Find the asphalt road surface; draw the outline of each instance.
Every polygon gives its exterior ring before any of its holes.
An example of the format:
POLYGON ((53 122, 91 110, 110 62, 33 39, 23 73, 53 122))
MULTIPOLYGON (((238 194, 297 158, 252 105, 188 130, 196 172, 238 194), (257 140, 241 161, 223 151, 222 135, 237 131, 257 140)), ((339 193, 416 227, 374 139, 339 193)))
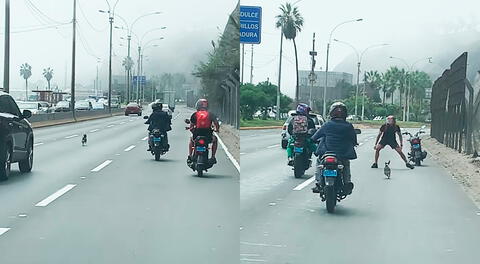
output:
POLYGON ((192 113, 185 108, 177 107, 174 117, 173 131, 169 133, 170 151, 158 163, 146 149, 146 128, 141 117, 122 116, 38 129, 34 129, 35 137, 34 168, 31 174, 20 174, 15 168, 9 181, 0 183, 0 264, 26 263, 82 263, 190 263, 221 264, 238 262, 239 220, 239 173, 222 149, 217 154, 218 163, 202 178, 198 178, 186 164, 189 132, 185 130, 184 120, 192 113), (88 146, 81 147, 81 135, 88 134, 88 146))
MULTIPOLYGON (((301 185, 313 175, 312 167, 303 179, 294 179, 292 169, 286 165, 286 153, 280 146, 280 130, 241 131, 241 149, 242 171, 241 183, 240 257, 241 263, 307 264, 320 263, 348 264, 396 263, 449 264, 453 263, 472 264, 479 263, 478 250, 480 243, 480 211, 453 180, 450 175, 428 157, 422 166, 413 170, 407 169, 396 153, 388 147, 382 151, 378 169, 371 169, 374 142, 377 130, 367 129, 359 136, 358 159, 351 163, 352 177, 355 187, 352 195, 339 203, 334 214, 328 214, 318 195, 311 193, 312 184, 301 185), (391 160, 392 178, 388 181, 383 174, 384 162, 391 160)), ((406 141, 404 151, 409 146, 406 141)))

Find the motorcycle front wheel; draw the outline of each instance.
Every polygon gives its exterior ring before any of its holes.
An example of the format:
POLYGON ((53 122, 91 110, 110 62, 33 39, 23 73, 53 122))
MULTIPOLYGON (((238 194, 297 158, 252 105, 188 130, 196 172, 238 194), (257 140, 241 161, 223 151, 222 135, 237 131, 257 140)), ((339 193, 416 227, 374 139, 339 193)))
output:
POLYGON ((326 204, 327 212, 329 213, 333 213, 335 209, 336 203, 336 192, 334 186, 326 186, 325 188, 326 204))

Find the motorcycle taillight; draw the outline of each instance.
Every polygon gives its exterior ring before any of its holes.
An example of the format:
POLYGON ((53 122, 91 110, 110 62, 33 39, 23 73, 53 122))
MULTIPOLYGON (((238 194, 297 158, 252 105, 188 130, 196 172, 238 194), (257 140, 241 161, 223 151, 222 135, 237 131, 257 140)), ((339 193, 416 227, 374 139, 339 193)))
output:
POLYGON ((200 145, 205 145, 205 140, 203 139, 199 139, 198 142, 200 145))
POLYGON ((325 163, 331 163, 329 164, 333 163, 336 163, 337 159, 334 157, 330 156, 325 158, 325 163))
POLYGON ((420 139, 413 139, 412 142, 414 144, 419 144, 420 143, 420 139))

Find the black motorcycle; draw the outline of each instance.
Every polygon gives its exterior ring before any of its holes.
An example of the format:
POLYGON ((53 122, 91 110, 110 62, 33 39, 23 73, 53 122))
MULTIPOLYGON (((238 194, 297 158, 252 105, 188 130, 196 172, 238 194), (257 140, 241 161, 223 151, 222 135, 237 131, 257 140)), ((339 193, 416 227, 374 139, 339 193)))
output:
MULTIPOLYGON (((194 140, 194 146, 192 160, 188 165, 192 170, 197 172, 197 177, 203 177, 203 171, 208 172, 206 171, 214 166, 209 159, 209 144, 206 137, 202 136, 197 136, 194 140)), ((185 123, 190 124, 190 120, 186 118, 185 123)), ((188 126, 186 129, 190 129, 188 126)))
POLYGON ((411 136, 408 140, 410 142, 411 148, 409 153, 408 154, 408 159, 416 165, 414 166, 421 166, 421 162, 426 158, 427 154, 427 152, 422 150, 420 134, 422 134, 426 132, 424 130, 425 126, 422 126, 418 132, 416 132, 413 136, 411 133, 407 132, 403 132, 402 134, 411 136))
MULTIPOLYGON (((166 132, 161 132, 161 130, 157 129, 153 129, 149 134, 149 138, 150 150, 151 154, 154 156, 156 161, 159 161, 161 156, 167 153, 169 149, 166 132)), ((148 116, 144 116, 144 119, 148 119, 148 116)))
POLYGON ((303 176, 306 170, 310 168, 312 163, 311 159, 312 153, 311 149, 309 148, 307 140, 315 133, 315 129, 310 129, 308 133, 304 134, 298 134, 294 135, 295 139, 293 149, 294 155, 293 159, 293 163, 294 177, 299 178, 303 176))
MULTIPOLYGON (((323 203, 325 200, 327 210, 330 214, 334 212, 337 201, 339 202, 344 199, 350 194, 345 191, 345 185, 343 175, 344 169, 344 165, 337 157, 335 153, 331 152, 326 152, 323 156, 318 159, 318 170, 317 180, 316 184, 319 191, 320 197, 323 203)), ((355 129, 356 134, 360 134, 362 132, 358 129, 355 129)))

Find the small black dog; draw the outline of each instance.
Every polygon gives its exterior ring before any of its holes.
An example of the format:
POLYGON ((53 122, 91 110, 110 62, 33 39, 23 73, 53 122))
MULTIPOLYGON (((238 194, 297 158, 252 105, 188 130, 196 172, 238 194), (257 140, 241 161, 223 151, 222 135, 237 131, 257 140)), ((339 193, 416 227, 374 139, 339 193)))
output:
POLYGON ((87 136, 85 133, 82 138, 82 146, 85 146, 87 143, 87 136))

